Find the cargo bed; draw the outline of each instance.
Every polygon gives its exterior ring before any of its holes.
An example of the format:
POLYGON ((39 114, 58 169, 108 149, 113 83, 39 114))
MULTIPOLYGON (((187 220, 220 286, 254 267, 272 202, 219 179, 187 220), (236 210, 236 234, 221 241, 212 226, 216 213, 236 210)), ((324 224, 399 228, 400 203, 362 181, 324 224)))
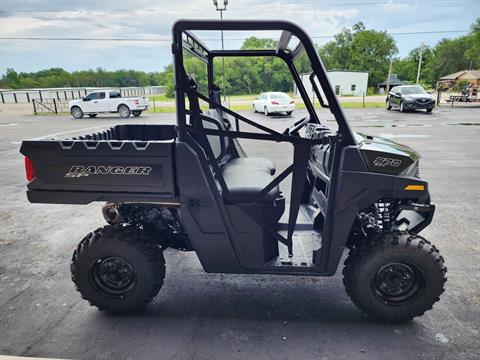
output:
POLYGON ((26 158, 27 176, 31 178, 28 188, 27 195, 30 202, 38 203, 85 204, 95 201, 126 202, 165 202, 178 203, 176 196, 174 154, 176 131, 174 125, 118 125, 102 132, 66 139, 23 140, 20 151, 26 158))

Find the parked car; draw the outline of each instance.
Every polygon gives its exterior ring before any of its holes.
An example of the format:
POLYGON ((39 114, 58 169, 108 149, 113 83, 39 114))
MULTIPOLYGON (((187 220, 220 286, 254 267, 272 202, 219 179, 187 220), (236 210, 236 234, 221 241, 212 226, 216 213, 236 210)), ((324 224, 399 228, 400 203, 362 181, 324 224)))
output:
POLYGON ((404 85, 393 87, 386 97, 386 109, 390 111, 392 107, 398 107, 401 112, 404 112, 408 110, 419 109, 426 109, 427 112, 431 112, 435 106, 435 101, 434 97, 426 92, 423 87, 416 85, 404 85))
POLYGON ((267 116, 272 113, 279 113, 284 112, 288 115, 291 115, 295 109, 295 102, 290 96, 285 93, 281 92, 268 92, 260 94, 254 101, 252 106, 254 112, 263 112, 267 116))
POLYGON ((82 118, 85 114, 91 117, 96 117, 98 113, 118 113, 123 118, 128 118, 131 114, 135 117, 141 115, 142 112, 148 109, 148 101, 147 97, 122 97, 120 91, 115 90, 93 91, 81 99, 78 99, 69 101, 69 110, 72 116, 76 118, 82 118))

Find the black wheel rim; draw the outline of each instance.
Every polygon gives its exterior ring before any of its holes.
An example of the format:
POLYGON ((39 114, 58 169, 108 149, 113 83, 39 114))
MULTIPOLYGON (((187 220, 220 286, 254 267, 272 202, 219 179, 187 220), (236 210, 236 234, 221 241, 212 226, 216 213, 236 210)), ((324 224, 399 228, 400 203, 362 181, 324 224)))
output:
POLYGON ((401 262, 392 262, 383 266, 377 271, 373 280, 373 287, 376 293, 384 302, 401 304, 410 300, 417 294, 423 281, 423 276, 418 267, 412 264, 401 262))
POLYGON ((92 273, 90 277, 95 288, 104 295, 111 297, 122 297, 131 292, 135 288, 137 280, 135 272, 132 266, 125 260, 119 257, 106 257, 104 258, 99 258, 93 262, 90 273, 92 273))

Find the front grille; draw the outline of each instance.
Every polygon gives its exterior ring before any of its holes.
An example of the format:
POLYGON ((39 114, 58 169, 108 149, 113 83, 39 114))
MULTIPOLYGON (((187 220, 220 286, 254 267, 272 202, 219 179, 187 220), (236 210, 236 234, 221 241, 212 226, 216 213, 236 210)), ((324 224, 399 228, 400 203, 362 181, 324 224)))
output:
POLYGON ((420 98, 422 99, 416 99, 416 102, 420 104, 426 104, 430 103, 431 100, 429 99, 424 99, 420 98))

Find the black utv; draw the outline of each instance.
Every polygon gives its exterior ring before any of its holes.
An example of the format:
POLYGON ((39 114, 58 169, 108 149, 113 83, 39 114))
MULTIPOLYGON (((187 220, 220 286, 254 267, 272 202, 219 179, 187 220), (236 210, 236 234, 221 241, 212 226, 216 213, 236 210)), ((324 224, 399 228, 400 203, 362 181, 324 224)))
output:
POLYGON ((343 273, 346 290, 353 301, 365 314, 382 321, 401 322, 423 314, 438 300, 446 280, 446 268, 437 248, 419 234, 431 222, 435 208, 430 199, 427 182, 419 177, 419 155, 410 148, 379 138, 358 135, 352 131, 333 91, 312 40, 300 27, 287 21, 181 20, 174 24, 172 46, 176 87, 176 125, 119 125, 97 133, 66 139, 25 140, 20 151, 25 157, 28 180, 27 198, 34 203, 86 204, 95 201, 106 202, 103 212, 109 224, 86 235, 74 253, 71 266, 72 279, 83 298, 99 308, 114 312, 130 311, 152 301, 162 286, 165 274, 164 249, 171 248, 186 251, 195 251, 205 271, 211 273, 331 276, 335 274, 344 251, 348 250, 343 273), (281 133, 222 106, 219 87, 215 83, 215 59, 223 57, 277 57, 285 62, 304 101, 308 115, 281 133), (279 31, 277 48, 253 50, 210 50, 193 32, 220 31, 279 31), (247 156, 240 143, 247 140, 288 144, 294 150, 290 165, 279 170, 270 159, 247 156), (323 108, 328 108, 336 121, 335 129, 321 123, 297 71, 299 58, 310 63, 312 87, 323 108), (202 60, 208 71, 208 88, 201 91, 194 78, 183 66, 186 56, 202 60), (291 186, 287 200, 278 185, 289 177, 291 186))

